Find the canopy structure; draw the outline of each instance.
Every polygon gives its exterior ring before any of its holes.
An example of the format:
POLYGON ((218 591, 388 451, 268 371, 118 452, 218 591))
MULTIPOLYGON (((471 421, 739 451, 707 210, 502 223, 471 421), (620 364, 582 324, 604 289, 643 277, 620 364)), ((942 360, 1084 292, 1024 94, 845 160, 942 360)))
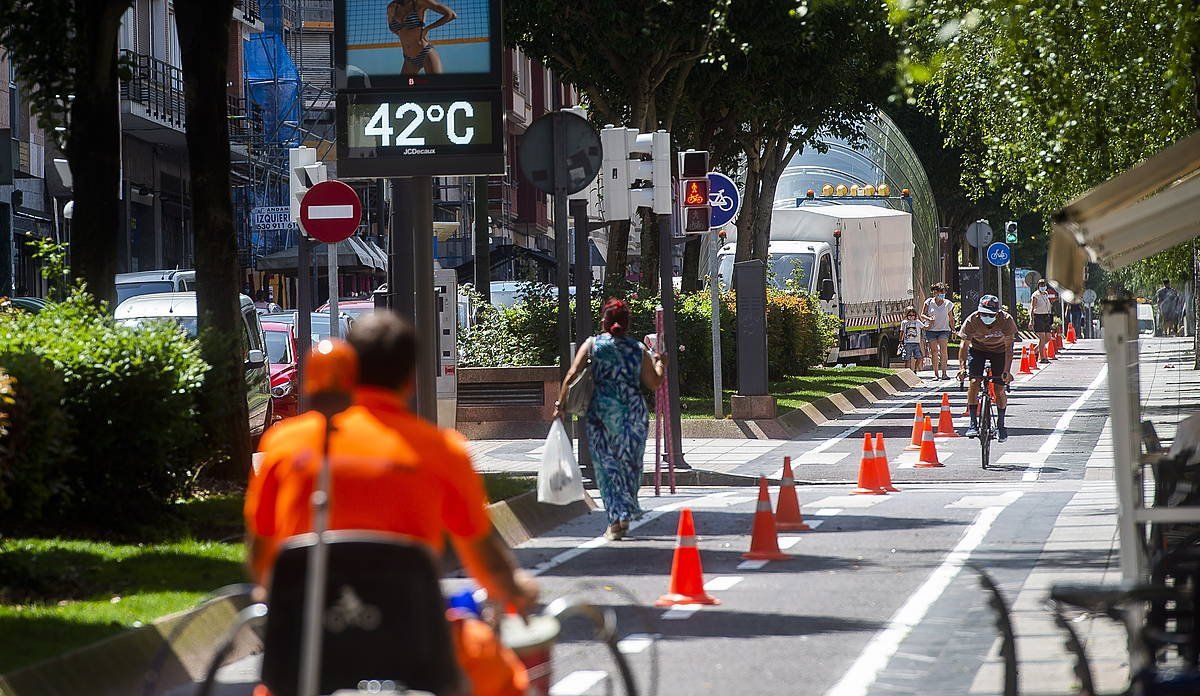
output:
MULTIPOLYGON (((343 272, 385 272, 387 268, 387 254, 372 242, 356 237, 351 237, 337 244, 339 270, 343 272)), ((290 274, 297 272, 298 247, 292 247, 257 259, 257 270, 280 272, 290 274)), ((322 245, 311 254, 312 265, 319 268, 327 266, 327 256, 322 245)))
POLYGON ((1200 130, 1138 165, 1076 198, 1055 215, 1046 276, 1058 286, 1069 302, 1083 290, 1083 270, 1089 260, 1111 269, 1121 268, 1200 235, 1200 145, 1200 130))

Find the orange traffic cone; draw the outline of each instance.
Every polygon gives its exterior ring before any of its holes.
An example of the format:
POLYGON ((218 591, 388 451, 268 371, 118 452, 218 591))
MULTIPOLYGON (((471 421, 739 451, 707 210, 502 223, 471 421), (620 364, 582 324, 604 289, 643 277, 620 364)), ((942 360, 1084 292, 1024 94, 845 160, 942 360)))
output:
MULTIPOLYGON (((858 487, 851 493, 857 495, 885 495, 887 492, 878 477, 876 470, 875 454, 872 446, 871 433, 864 433, 862 456, 858 478, 858 487)), ((926 428, 928 423, 928 418, 926 418, 926 428)))
POLYGON ((1055 360, 1057 351, 1055 338, 1054 340, 1053 336, 1050 341, 1048 341, 1046 348, 1048 360, 1055 360))
POLYGON ((1064 349, 1063 336, 1061 332, 1060 332, 1055 335, 1056 345, 1056 351, 1060 351, 1064 349))
POLYGON ((699 551, 696 545, 694 524, 691 509, 682 508, 680 515, 677 546, 674 553, 668 594, 661 596, 656 602, 656 606, 670 606, 682 604, 698 604, 709 605, 720 604, 718 600, 707 594, 704 590, 703 572, 699 551))
POLYGON ((1019 369, 1019 374, 1031 374, 1032 372, 1030 367, 1029 352, 1029 346, 1022 346, 1021 357, 1021 361, 1019 369))
POLYGON ((943 392, 937 431, 935 435, 942 438, 954 438, 959 436, 955 431, 950 406, 948 393, 943 392))
POLYGON ((939 461, 931 429, 932 431, 932 425, 927 417, 919 459, 915 466, 917 468, 931 468, 945 466, 939 461))
POLYGON ((1039 360, 1041 356, 1037 345, 1031 344, 1029 347, 1029 368, 1031 372, 1035 372, 1040 369, 1039 360))
POLYGON ((1075 328, 1073 323, 1068 323, 1066 334, 1066 339, 1065 339, 1068 344, 1072 344, 1076 343, 1077 339, 1075 328))
POLYGON ((921 402, 917 402, 914 417, 910 444, 904 449, 914 451, 919 450, 921 445, 922 429, 924 422, 924 416, 921 402))
POLYGON ((771 509, 766 477, 759 477, 759 494, 755 516, 753 522, 750 550, 746 553, 742 554, 742 558, 752 560, 785 560, 790 557, 779 550, 777 534, 774 516, 771 509))
POLYGON ((794 476, 790 457, 784 457, 783 472, 778 497, 775 516, 776 528, 782 531, 810 531, 811 527, 804 522, 801 512, 795 488, 794 476))
POLYGON ((896 488, 892 483, 890 474, 888 457, 885 450, 884 441, 884 434, 880 432, 876 434, 874 451, 875 455, 877 480, 887 492, 899 492, 900 489, 896 488))

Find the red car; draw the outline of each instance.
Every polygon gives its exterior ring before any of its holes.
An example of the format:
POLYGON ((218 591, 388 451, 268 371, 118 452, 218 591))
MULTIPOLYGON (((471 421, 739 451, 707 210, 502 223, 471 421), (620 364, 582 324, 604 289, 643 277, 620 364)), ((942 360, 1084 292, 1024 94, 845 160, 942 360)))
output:
POLYGON ((273 411, 276 420, 297 415, 299 390, 296 340, 293 326, 285 323, 263 321, 262 326, 266 341, 266 346, 270 372, 270 381, 273 411))

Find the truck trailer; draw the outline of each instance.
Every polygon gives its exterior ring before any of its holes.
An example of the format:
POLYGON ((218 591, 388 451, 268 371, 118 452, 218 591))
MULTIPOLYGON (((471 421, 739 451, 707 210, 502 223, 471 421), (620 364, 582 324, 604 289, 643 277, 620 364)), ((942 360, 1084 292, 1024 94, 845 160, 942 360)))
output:
MULTIPOLYGON (((768 249, 768 283, 783 290, 791 280, 819 298, 823 311, 841 320, 837 342, 827 357, 827 363, 852 362, 888 366, 899 344, 899 327, 905 308, 914 302, 912 215, 908 212, 875 205, 845 204, 774 209, 768 249)), ((732 229, 726 243, 718 252, 718 278, 726 287, 732 282, 736 245, 736 231, 732 229)))

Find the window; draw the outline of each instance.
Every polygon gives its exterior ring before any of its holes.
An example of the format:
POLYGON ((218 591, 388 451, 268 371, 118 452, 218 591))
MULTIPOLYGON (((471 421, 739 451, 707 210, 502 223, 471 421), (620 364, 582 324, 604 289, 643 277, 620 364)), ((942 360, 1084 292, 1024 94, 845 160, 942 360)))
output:
POLYGON ((257 313, 254 308, 249 308, 243 312, 243 316, 245 327, 245 333, 243 338, 249 350, 262 350, 261 331, 257 313))
POLYGON ((833 276, 831 258, 829 255, 823 255, 821 258, 818 274, 817 290, 819 291, 825 280, 832 280, 833 276))

